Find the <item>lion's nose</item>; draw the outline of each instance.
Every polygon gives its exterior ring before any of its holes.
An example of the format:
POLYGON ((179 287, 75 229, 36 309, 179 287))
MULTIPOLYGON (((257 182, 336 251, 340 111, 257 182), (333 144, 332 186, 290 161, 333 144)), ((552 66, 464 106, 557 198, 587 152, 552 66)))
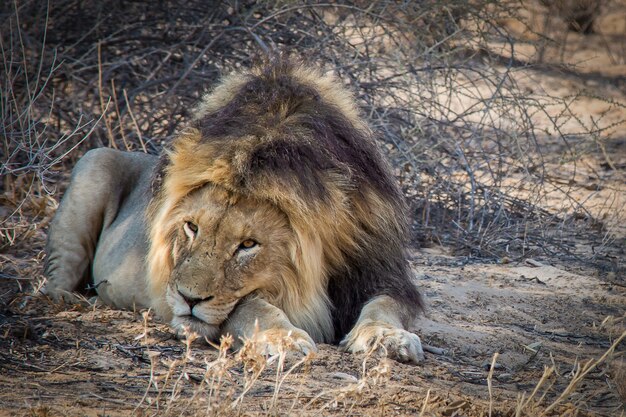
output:
POLYGON ((181 289, 177 289, 177 290, 180 295, 189 306, 192 310, 195 305, 196 305, 201 302, 209 301, 213 299, 214 297, 215 296, 210 296, 202 298, 203 297, 195 297, 184 293, 181 289))

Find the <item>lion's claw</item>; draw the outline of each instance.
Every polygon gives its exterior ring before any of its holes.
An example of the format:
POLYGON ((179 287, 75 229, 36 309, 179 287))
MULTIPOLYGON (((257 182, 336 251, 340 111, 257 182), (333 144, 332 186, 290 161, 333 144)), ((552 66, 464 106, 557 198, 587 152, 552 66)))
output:
POLYGON ((394 359, 400 362, 405 362, 418 363, 424 360, 424 353, 420 338, 415 334, 400 328, 384 325, 369 325, 356 328, 345 337, 341 344, 347 351, 354 353, 363 353, 371 351, 381 350, 385 352, 387 357, 394 359))

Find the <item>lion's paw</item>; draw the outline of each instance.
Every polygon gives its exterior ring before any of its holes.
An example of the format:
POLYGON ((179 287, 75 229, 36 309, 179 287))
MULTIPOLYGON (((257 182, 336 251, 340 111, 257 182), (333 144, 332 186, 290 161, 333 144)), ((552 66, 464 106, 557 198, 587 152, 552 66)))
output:
POLYGON ((376 351, 380 350, 386 353, 386 356, 400 362, 406 362, 418 363, 424 360, 424 354, 420 338, 415 334, 406 330, 385 324, 370 324, 355 327, 341 342, 341 346, 346 350, 353 353, 365 353, 373 350, 376 351))
POLYGON ((309 335, 305 331, 298 329, 293 329, 289 330, 283 329, 268 329, 261 332, 254 336, 252 340, 260 351, 265 355, 271 356, 278 355, 282 353, 293 353, 305 355, 317 352, 317 348, 315 343, 309 335))

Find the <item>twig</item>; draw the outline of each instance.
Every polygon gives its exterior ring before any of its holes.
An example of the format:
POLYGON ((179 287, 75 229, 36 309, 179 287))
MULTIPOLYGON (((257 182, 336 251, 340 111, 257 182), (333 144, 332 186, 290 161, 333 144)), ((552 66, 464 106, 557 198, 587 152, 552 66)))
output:
POLYGON ((597 368, 597 366, 604 362, 615 350, 620 343, 626 338, 626 330, 621 335, 599 359, 595 360, 590 360, 581 367, 578 367, 574 376, 568 385, 561 394, 550 406, 546 407, 542 414, 542 415, 546 415, 553 410, 574 391, 579 383, 593 370, 597 368))
POLYGON ((100 41, 97 48, 98 60, 98 86, 100 105, 101 114, 104 119, 105 125, 108 133, 109 141, 109 146, 115 149, 118 149, 112 130, 111 125, 107 111, 111 98, 109 97, 106 107, 104 101, 104 95, 102 81, 102 68, 101 45, 100 41))
POLYGON ((488 389, 489 395, 489 417, 493 416, 492 415, 493 405, 493 399, 492 384, 493 374, 498 356, 499 355, 496 351, 493 356, 489 372, 487 378, 488 389))

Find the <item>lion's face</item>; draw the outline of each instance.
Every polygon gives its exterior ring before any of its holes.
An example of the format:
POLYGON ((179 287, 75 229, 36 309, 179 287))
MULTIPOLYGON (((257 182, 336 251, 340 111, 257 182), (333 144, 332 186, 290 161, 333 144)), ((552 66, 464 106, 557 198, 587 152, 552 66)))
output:
POLYGON ((222 189, 208 185, 194 191, 184 198, 173 212, 174 221, 170 237, 173 241, 174 264, 166 290, 166 300, 173 313, 172 324, 179 332, 186 327, 202 336, 212 338, 216 336, 219 328, 240 299, 256 291, 271 297, 279 291, 278 278, 291 270, 290 252, 293 248, 294 237, 286 216, 278 209, 267 203, 232 195, 222 189))

